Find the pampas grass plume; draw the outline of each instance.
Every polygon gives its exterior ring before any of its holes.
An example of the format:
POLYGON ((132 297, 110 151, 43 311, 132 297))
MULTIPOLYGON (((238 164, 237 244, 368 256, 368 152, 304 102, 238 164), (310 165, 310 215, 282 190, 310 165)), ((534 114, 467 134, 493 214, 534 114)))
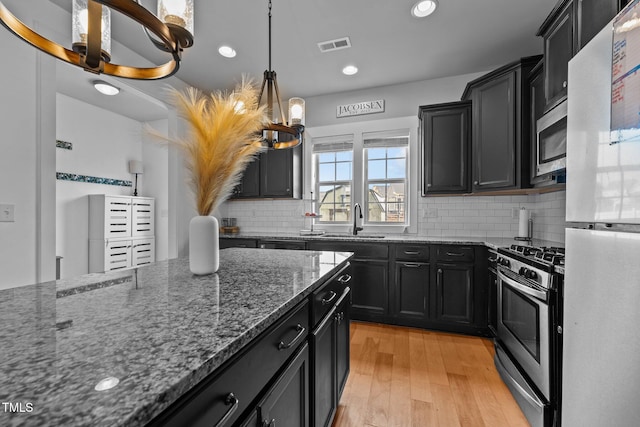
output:
POLYGON ((163 139, 183 152, 190 175, 189 183, 195 195, 198 215, 208 216, 231 195, 234 188, 240 181, 244 170, 257 154, 264 150, 261 140, 261 131, 269 122, 265 106, 258 106, 258 91, 251 81, 244 78, 231 94, 218 91, 207 95, 195 88, 188 88, 184 91, 169 89, 172 100, 180 116, 187 122, 189 129, 186 137, 174 139, 168 138, 163 139))

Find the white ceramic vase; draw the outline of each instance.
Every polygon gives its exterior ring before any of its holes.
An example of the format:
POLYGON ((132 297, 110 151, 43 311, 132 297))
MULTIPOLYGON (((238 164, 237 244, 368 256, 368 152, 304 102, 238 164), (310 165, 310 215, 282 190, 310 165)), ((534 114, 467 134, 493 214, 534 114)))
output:
POLYGON ((219 269, 219 233, 218 220, 212 216, 196 216, 190 221, 189 232, 189 262, 191 273, 198 275, 204 275, 214 273, 219 269))

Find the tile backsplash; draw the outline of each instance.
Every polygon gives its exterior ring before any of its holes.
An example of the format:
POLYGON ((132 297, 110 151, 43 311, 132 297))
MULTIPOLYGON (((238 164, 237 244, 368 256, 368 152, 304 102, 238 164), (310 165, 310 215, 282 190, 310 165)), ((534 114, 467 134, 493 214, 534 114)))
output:
MULTIPOLYGON (((548 193, 513 196, 463 196, 441 197, 420 197, 418 201, 418 234, 425 236, 466 236, 489 237, 515 237, 518 232, 518 210, 523 207, 529 210, 533 219, 533 237, 554 242, 564 242, 565 216, 565 191, 548 193)), ((252 200, 226 202, 219 212, 220 216, 237 218, 237 224, 244 232, 297 232, 302 229, 309 229, 311 219, 304 218, 305 203, 300 200, 252 200)))

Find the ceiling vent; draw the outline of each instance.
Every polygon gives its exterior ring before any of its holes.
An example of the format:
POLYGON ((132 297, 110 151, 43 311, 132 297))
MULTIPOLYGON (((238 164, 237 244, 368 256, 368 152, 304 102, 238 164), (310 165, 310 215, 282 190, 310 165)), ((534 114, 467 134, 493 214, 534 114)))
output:
POLYGON ((351 46, 350 39, 347 37, 343 37, 343 38, 332 40, 320 42, 319 41, 318 46, 322 54, 323 53, 352 47, 351 46))

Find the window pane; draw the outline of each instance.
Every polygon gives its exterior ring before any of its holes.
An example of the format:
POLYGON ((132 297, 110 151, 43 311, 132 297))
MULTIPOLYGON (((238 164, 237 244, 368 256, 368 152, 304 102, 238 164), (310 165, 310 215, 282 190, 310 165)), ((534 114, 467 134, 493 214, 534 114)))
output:
POLYGON ((387 161, 387 178, 392 179, 401 179, 406 177, 406 158, 400 159, 391 159, 387 161))
POLYGON ((320 222, 332 222, 349 221, 351 208, 351 187, 348 185, 339 185, 337 186, 332 186, 330 190, 326 190, 327 185, 322 187, 327 191, 324 192, 324 197, 322 197, 319 209, 321 217, 320 222))
POLYGON ((320 186, 319 191, 319 199, 320 203, 333 203, 335 199, 334 198, 335 193, 334 191, 334 187, 332 186, 320 186))
POLYGON ((319 164, 319 182, 335 181, 335 163, 327 163, 325 164, 319 164))
POLYGON ((341 181, 347 180, 351 180, 352 172, 352 164, 350 163, 345 162, 341 163, 337 163, 336 166, 336 180, 341 181))
POLYGON ((368 206, 367 218, 369 222, 378 222, 385 221, 385 217, 384 206, 383 204, 375 203, 369 203, 368 206))
POLYGON ((387 157, 390 158, 397 158, 406 157, 406 148, 404 147, 393 147, 387 149, 387 157))
POLYGON ((336 160, 339 161, 352 161, 353 156, 351 151, 342 151, 336 153, 336 160))
POLYGON ((387 186, 387 202, 404 202, 405 198, 405 183, 394 183, 387 186))
POLYGON ((386 179, 386 160, 368 160, 368 180, 377 179, 386 179))
POLYGON ((317 154, 318 158, 318 161, 321 163, 334 162, 335 160, 335 153, 333 152, 330 152, 326 153, 321 153, 317 154))
POLYGON ((404 204, 398 203, 387 203, 386 208, 387 206, 386 213, 386 222, 405 222, 404 204))
POLYGON ((384 159, 386 156, 386 148, 369 148, 368 147, 367 152, 368 159, 384 159))

